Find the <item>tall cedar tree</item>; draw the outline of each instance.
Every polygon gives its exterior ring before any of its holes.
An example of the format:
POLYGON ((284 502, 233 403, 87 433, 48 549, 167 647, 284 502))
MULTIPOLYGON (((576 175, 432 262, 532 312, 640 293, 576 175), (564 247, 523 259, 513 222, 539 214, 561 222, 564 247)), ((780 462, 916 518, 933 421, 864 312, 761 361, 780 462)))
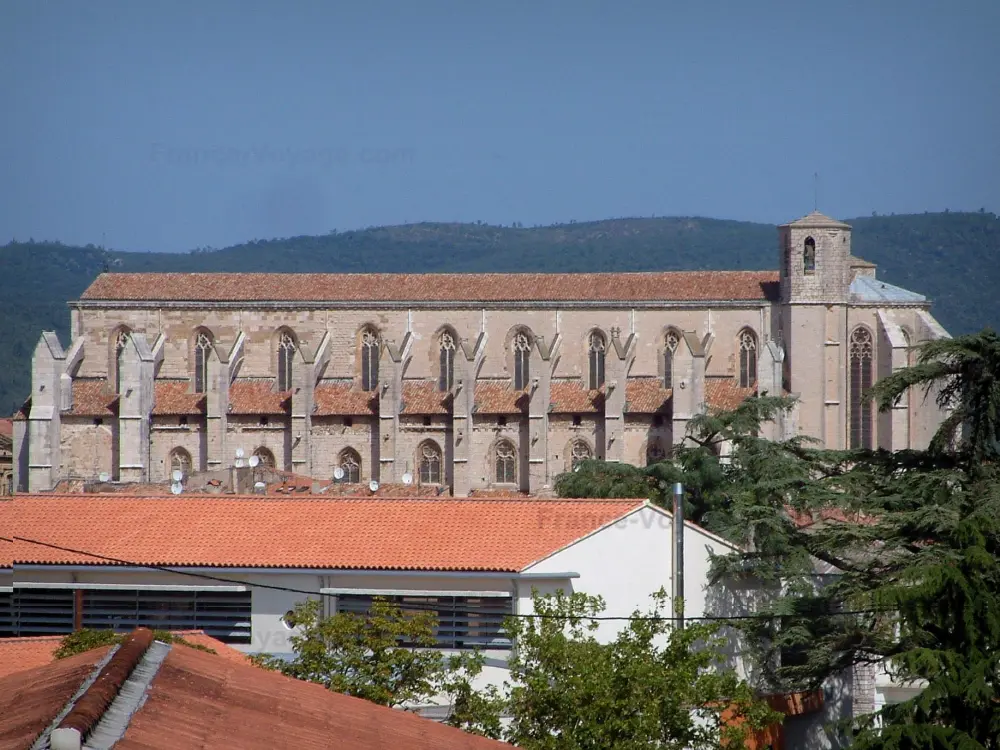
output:
MULTIPOLYGON (((918 696, 855 722, 854 747, 896 750, 1000 748, 1000 472, 997 459, 1000 430, 1000 338, 989 332, 920 345, 916 365, 880 380, 871 394, 883 412, 903 398, 934 400, 951 411, 927 450, 896 453, 816 450, 801 439, 772 443, 757 437, 758 427, 789 404, 775 398, 751 398, 733 412, 705 414, 691 422, 691 443, 677 451, 672 461, 645 469, 617 470, 656 501, 667 502, 668 480, 685 481, 691 488, 688 512, 707 527, 740 544, 745 552, 716 561, 714 576, 753 575, 779 593, 757 610, 768 617, 739 623, 756 647, 764 688, 777 689, 812 687, 857 665, 885 665, 899 682, 925 686, 918 696), (732 447, 729 459, 717 459, 720 440, 732 447)), ((603 467, 586 465, 573 478, 559 479, 558 490, 585 494, 587 473, 603 477, 603 467)))

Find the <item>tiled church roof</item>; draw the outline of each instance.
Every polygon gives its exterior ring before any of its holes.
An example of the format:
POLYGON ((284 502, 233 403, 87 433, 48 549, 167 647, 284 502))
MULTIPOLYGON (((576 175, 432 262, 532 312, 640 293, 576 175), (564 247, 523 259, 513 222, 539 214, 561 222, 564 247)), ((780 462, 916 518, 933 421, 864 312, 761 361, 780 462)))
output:
POLYGON ((448 394, 440 391, 436 382, 430 381, 407 380, 402 383, 402 414, 421 415, 448 414, 449 410, 445 400, 448 394))
POLYGON ((273 378, 237 378, 229 387, 230 413, 239 414, 279 415, 288 413, 290 409, 290 392, 275 391, 275 382, 273 378))
POLYGON ((314 416, 367 416, 375 413, 377 406, 377 396, 375 392, 364 391, 354 385, 353 381, 344 380, 342 381, 321 381, 317 385, 314 392, 314 416))
POLYGON ((73 408, 63 413, 67 416, 103 417, 116 417, 118 395, 114 393, 106 378, 87 379, 79 378, 72 382, 73 408))
POLYGON ((502 302, 581 301, 585 302, 626 301, 744 301, 769 300, 777 298, 778 272, 744 271, 694 271, 682 272, 547 274, 341 274, 135 273, 100 274, 80 298, 84 300, 226 302, 280 301, 293 302, 502 302))
POLYGON ((672 390, 663 387, 662 379, 655 377, 634 377, 627 380, 625 413, 652 414, 669 412, 671 407, 672 390))
POLYGON ((513 390, 509 380, 483 380, 475 383, 475 413, 501 415, 522 413, 526 395, 524 391, 513 390))
POLYGON ((191 393, 189 380, 156 380, 154 384, 154 407, 151 413, 155 416, 205 414, 206 400, 205 394, 191 393))
POLYGON ((604 393, 600 390, 592 390, 585 388, 583 383, 578 379, 566 379, 562 380, 552 380, 550 388, 550 413, 595 413, 600 411, 604 400, 604 393))
POLYGON ((738 381, 731 377, 716 377, 710 376, 705 378, 705 401, 709 407, 722 410, 731 410, 736 408, 747 398, 756 393, 756 384, 749 388, 740 387, 738 381))

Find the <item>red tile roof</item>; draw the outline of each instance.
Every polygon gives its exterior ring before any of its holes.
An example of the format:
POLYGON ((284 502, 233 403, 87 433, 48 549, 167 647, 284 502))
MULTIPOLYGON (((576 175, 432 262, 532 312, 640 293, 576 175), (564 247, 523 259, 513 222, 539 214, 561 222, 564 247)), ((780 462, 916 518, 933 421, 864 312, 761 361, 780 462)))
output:
POLYGON ((503 415, 512 414, 521 414, 526 406, 527 397, 525 391, 515 391, 509 380, 484 380, 475 382, 474 413, 503 415))
POLYGON ((603 408, 604 394, 602 390, 588 390, 578 378, 573 380, 552 380, 550 390, 550 413, 593 413, 600 412, 603 408))
POLYGON ((672 390, 663 387, 663 382, 660 378, 648 377, 634 377, 628 379, 626 387, 626 402, 625 409, 626 413, 652 414, 669 412, 671 408, 672 390))
POLYGON ((342 381, 320 381, 314 391, 314 416, 365 416, 377 413, 378 397, 375 392, 366 392, 355 386, 352 380, 342 381))
POLYGON ((377 491, 372 494, 368 481, 355 484, 343 483, 336 483, 324 484, 320 491, 323 496, 340 497, 371 497, 405 499, 439 497, 444 496, 451 497, 450 493, 446 487, 435 485, 407 485, 400 483, 380 483, 377 491))
MULTIPOLYGON (((18 672, 43 666, 54 661, 54 655, 64 637, 63 635, 0 638, 0 678, 18 672)), ((174 631, 173 634, 188 643, 211 649, 223 658, 241 663, 248 663, 248 658, 246 654, 206 634, 200 630, 174 631)))
POLYGON ((402 405, 401 414, 432 415, 450 413, 446 402, 450 394, 439 391, 437 382, 433 381, 409 380, 404 380, 402 384, 402 405))
POLYGON ((117 415, 117 407, 118 395, 113 392, 107 380, 103 378, 93 379, 78 378, 72 381, 72 387, 73 403, 72 408, 63 413, 68 416, 103 417, 113 417, 117 415))
POLYGON ((235 414, 283 415, 290 412, 291 391, 276 391, 274 378, 238 378, 229 387, 229 412, 235 414))
POLYGON ((756 384, 749 388, 740 387, 737 380, 731 377, 706 377, 705 382, 705 400, 709 407, 720 410, 731 410, 736 408, 747 398, 756 393, 756 384))
POLYGON ((549 274, 327 274, 155 273, 101 274, 82 295, 83 300, 175 301, 391 302, 414 302, 459 301, 482 302, 537 301, 750 301, 776 299, 779 278, 777 272, 739 271, 698 271, 688 272, 549 274))
POLYGON ((0 638, 0 678, 21 671, 31 669, 48 664, 54 660, 54 653, 58 648, 64 636, 60 635, 46 636, 0 638))
POLYGON ((0 750, 23 750, 30 747, 34 741, 56 717, 109 649, 104 647, 73 656, 56 662, 0 677, 0 750))
POLYGON ((228 661, 194 650, 175 647, 170 651, 153 680, 146 701, 131 719, 124 737, 115 745, 116 750, 176 750, 183 747, 204 750, 272 750, 276 748, 335 748, 343 750, 509 750, 511 746, 462 731, 404 711, 387 708, 368 701, 332 692, 320 685, 290 678, 278 673, 228 661))
POLYGON ((13 433, 13 420, 10 418, 0 419, 0 436, 12 437, 13 433))
POLYGON ((154 407, 152 411, 152 415, 181 415, 204 414, 206 405, 206 395, 191 392, 190 380, 184 380, 155 380, 154 385, 154 407))
MULTIPOLYGON (((115 495, 45 495, 19 495, 0 504, 0 525, 6 537, 22 537, 132 563, 154 565, 341 569, 518 571, 644 504, 644 500, 518 500, 329 498, 317 496, 263 497, 199 495, 195 497, 139 498, 115 495)), ((0 568, 21 564, 105 564, 109 561, 17 540, 0 545, 0 568)))

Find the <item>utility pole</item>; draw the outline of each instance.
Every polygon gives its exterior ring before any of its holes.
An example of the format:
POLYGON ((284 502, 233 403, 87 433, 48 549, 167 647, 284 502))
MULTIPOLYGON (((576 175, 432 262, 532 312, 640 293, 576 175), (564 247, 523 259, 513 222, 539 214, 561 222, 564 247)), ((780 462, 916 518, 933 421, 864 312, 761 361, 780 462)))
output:
POLYGON ((674 484, 673 507, 673 565, 672 588, 672 603, 678 629, 684 629, 684 561, 683 546, 684 512, 683 502, 684 494, 684 488, 682 483, 678 482, 674 484))

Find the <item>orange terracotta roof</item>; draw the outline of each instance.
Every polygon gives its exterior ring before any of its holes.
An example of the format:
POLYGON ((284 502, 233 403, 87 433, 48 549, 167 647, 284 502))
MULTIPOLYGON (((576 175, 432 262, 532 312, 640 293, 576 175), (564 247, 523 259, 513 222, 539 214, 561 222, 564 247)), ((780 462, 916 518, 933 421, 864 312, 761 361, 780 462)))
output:
POLYGON ((407 302, 464 301, 475 302, 546 301, 752 301, 777 299, 778 272, 740 271, 695 271, 683 272, 546 274, 335 274, 150 273, 101 274, 82 295, 82 300, 186 301, 383 302, 407 302))
POLYGON ((550 390, 550 413, 598 413, 603 408, 604 394, 602 390, 587 390, 579 379, 571 380, 552 380, 550 390))
POLYGON ((720 410, 731 410, 736 408, 747 398, 756 393, 756 384, 749 388, 740 387, 737 380, 731 377, 706 377, 705 382, 705 400, 709 407, 720 410))
POLYGON ((13 420, 10 418, 0 419, 0 436, 5 436, 11 438, 13 435, 13 420))
POLYGON ((132 717, 123 738, 115 745, 116 750, 175 750, 179 748, 199 748, 203 750, 272 750, 276 748, 337 748, 341 750, 503 750, 512 746, 462 731, 415 715, 327 690, 319 685, 190 649, 175 647, 170 651, 153 680, 144 704, 132 717))
POLYGON ((31 669, 48 664, 53 661, 54 653, 58 648, 64 636, 60 635, 46 636, 0 638, 0 678, 21 671, 31 669))
POLYGON ((314 416, 365 416, 377 413, 378 399, 377 393, 364 391, 357 387, 349 380, 342 381, 320 381, 314 391, 314 416))
POLYGON ((343 483, 329 483, 320 488, 320 492, 323 496, 340 497, 370 497, 403 499, 414 498, 451 497, 450 493, 446 487, 434 485, 407 485, 400 483, 379 483, 379 488, 372 494, 368 481, 355 484, 343 483))
POLYGON ((401 414, 433 415, 438 414, 448 414, 449 410, 445 400, 450 397, 448 393, 441 392, 436 381, 404 380, 402 384, 402 405, 401 414))
POLYGON ((290 391, 276 391, 274 378, 238 378, 229 387, 229 412, 235 414, 247 414, 278 415, 290 413, 290 391))
MULTIPOLYGON (((513 500, 332 498, 313 496, 270 497, 200 495, 196 497, 138 498, 115 495, 39 495, 21 495, 0 504, 0 526, 7 537, 22 537, 142 565, 208 566, 341 569, 518 571, 642 505, 644 500, 513 500)), ((21 564, 109 564, 89 556, 17 540, 0 545, 0 568, 21 564)))
POLYGON ((112 391, 107 379, 102 378, 94 379, 87 379, 79 378, 72 381, 73 406, 63 414, 69 416, 104 417, 114 417, 117 413, 117 407, 118 395, 112 391))
POLYGON ((109 648, 105 647, 83 653, 55 662, 0 677, 0 750, 23 750, 32 746, 33 742, 56 717, 107 652, 109 648))
POLYGON ((626 387, 626 399, 625 412, 630 413, 651 414, 671 412, 672 389, 663 388, 663 382, 660 378, 648 377, 634 377, 628 379, 626 387))
POLYGON ((474 407, 475 413, 488 414, 522 414, 526 405, 526 393, 522 391, 515 391, 509 380, 484 380, 476 382, 475 386, 474 407))
POLYGON ((190 381, 186 380, 155 380, 154 385, 154 407, 152 411, 152 415, 188 415, 205 413, 206 401, 206 395, 191 392, 190 381))

